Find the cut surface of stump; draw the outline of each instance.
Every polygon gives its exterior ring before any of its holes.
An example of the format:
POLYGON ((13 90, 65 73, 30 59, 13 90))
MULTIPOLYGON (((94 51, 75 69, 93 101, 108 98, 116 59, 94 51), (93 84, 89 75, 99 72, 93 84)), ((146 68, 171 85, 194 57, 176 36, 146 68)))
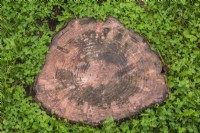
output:
POLYGON ((54 37, 44 65, 41 72, 37 77, 34 88, 36 92, 35 98, 48 110, 55 113, 58 116, 72 121, 95 125, 99 124, 111 115, 116 120, 118 120, 129 117, 150 106, 157 103, 162 103, 168 96, 168 88, 166 84, 165 76, 161 73, 162 69, 162 63, 159 58, 150 48, 148 44, 143 37, 136 33, 127 29, 118 21, 114 18, 110 17, 104 22, 95 20, 90 18, 76 19, 70 21, 66 27, 57 33, 54 37))

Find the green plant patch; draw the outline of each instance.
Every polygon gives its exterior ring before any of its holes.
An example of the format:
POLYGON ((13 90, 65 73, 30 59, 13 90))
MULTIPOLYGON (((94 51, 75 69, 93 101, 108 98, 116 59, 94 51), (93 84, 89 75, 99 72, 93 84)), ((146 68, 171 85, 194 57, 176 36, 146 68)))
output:
POLYGON ((86 1, 76 0, 75 2, 62 0, 63 1, 38 1, 34 0, 24 1, 19 1, 1 0, 0 3, 0 132, 6 133, 17 132, 72 132, 76 133, 83 132, 98 132, 113 133, 120 132, 135 133, 158 132, 173 133, 180 132, 178 133, 191 132, 196 133, 200 132, 200 33, 200 0, 162 1, 158 2, 152 1, 141 1, 119 2, 112 0, 103 1, 97 0, 86 1), (70 123, 66 120, 62 120, 46 113, 39 104, 33 101, 31 96, 27 96, 30 91, 26 91, 33 85, 35 76, 40 72, 41 68, 44 63, 46 54, 53 35, 66 23, 73 18, 91 17, 96 19, 105 20, 107 16, 112 16, 119 19, 128 28, 133 29, 146 37, 153 50, 159 53, 168 69, 167 74, 168 84, 171 90, 169 97, 162 106, 157 105, 153 108, 146 110, 136 117, 132 118, 123 122, 114 122, 112 118, 108 118, 101 127, 92 127, 87 125, 75 124, 70 123))

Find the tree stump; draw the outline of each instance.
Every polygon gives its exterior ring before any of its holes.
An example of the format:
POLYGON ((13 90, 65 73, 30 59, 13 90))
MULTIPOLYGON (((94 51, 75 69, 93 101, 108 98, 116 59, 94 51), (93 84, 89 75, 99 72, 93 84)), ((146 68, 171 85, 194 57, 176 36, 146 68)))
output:
POLYGON ((65 118, 71 121, 94 125, 100 124, 103 121, 108 117, 111 116, 116 120, 118 120, 132 116, 142 110, 156 103, 162 103, 168 96, 168 88, 166 84, 165 75, 161 73, 163 67, 159 57, 150 48, 148 44, 143 37, 136 33, 127 29, 118 21, 115 18, 109 17, 105 22, 97 21, 91 18, 75 19, 69 22, 68 25, 54 36, 51 46, 44 65, 40 74, 37 76, 34 88, 36 92, 35 98, 48 110, 55 113, 59 117, 65 118))

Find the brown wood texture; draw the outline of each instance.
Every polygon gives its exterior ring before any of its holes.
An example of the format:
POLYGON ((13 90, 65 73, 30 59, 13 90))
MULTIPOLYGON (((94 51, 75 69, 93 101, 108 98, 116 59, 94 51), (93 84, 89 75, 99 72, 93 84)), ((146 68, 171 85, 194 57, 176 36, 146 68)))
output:
POLYGON ((116 120, 118 120, 129 117, 135 114, 139 111, 156 103, 162 103, 168 96, 168 88, 166 84, 165 75, 161 73, 163 67, 159 57, 151 50, 145 39, 135 32, 127 29, 117 20, 109 16, 105 22, 98 21, 89 18, 75 19, 69 22, 67 26, 57 33, 54 37, 44 65, 41 72, 36 79, 34 88, 36 92, 35 98, 48 110, 55 113, 60 117, 65 118, 72 121, 95 125, 99 124, 108 117, 111 116, 116 120))

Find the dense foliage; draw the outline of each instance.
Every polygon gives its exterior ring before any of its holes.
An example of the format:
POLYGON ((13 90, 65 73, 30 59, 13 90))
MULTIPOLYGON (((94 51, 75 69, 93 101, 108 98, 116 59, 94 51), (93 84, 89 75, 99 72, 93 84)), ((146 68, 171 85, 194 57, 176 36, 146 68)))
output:
POLYGON ((193 132, 195 133, 200 132, 200 33, 200 0, 190 0, 151 2, 148 1, 144 3, 140 2, 117 2, 108 0, 107 2, 93 0, 86 2, 80 2, 80 0, 76 0, 76 2, 64 1, 37 1, 35 0, 21 1, 0 0, 0 132, 72 132, 76 133, 81 132, 126 132, 130 133, 139 132, 193 132), (34 102, 31 97, 27 95, 25 90, 33 85, 35 76, 39 72, 41 67, 44 63, 46 54, 53 34, 57 31, 67 22, 72 18, 79 17, 92 17, 98 19, 105 20, 108 15, 118 18, 128 28, 133 29, 145 36, 151 45, 151 48, 160 54, 164 62, 169 69, 167 73, 168 84, 171 89, 169 98, 162 106, 156 105, 153 109, 148 109, 141 113, 138 117, 119 123, 113 122, 112 117, 105 121, 102 127, 92 127, 85 125, 75 124, 71 124, 65 120, 61 120, 51 115, 47 115, 41 108, 39 104, 34 102))

